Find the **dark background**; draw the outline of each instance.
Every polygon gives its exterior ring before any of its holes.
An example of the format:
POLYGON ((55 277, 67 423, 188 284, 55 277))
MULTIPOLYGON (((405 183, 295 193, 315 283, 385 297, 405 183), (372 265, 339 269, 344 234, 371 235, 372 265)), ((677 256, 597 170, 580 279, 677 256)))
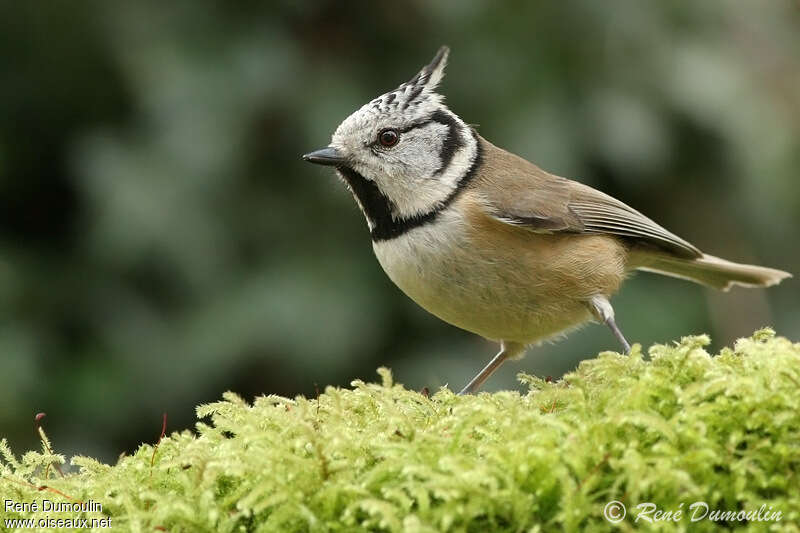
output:
MULTIPOLYGON (((315 386, 346 386, 355 378, 373 380, 376 367, 387 364, 409 388, 460 386, 494 354, 496 346, 427 315, 390 283, 373 257, 365 224, 353 201, 330 170, 302 163, 300 154, 326 145, 336 125, 356 108, 411 77, 445 43, 453 49, 442 90, 451 108, 490 140, 562 175, 577 178, 625 201, 711 254, 800 272, 800 4, 794 1, 704 2, 570 1, 533 3, 453 0, 434 2, 3 2, 0 6, 0 432, 18 453, 38 446, 32 417, 41 410, 57 451, 111 459, 159 436, 162 411, 169 414, 169 431, 193 426, 195 406, 233 389, 248 398, 261 393, 315 395, 315 386)), ((708 331, 716 349, 765 325, 800 340, 800 284, 795 278, 774 289, 717 293, 680 281, 639 273, 615 299, 618 320, 629 339, 648 345, 708 331)), ((523 362, 507 364, 486 389, 513 388, 517 371, 559 376, 582 359, 618 346, 606 328, 590 325, 561 342, 533 349, 523 362)))

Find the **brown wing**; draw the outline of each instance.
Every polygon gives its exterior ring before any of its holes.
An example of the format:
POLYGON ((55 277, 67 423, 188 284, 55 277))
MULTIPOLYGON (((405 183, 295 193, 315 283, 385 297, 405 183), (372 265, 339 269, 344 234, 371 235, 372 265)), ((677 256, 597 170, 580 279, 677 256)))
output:
POLYGON ((506 223, 526 228, 531 231, 549 233, 563 232, 589 234, 612 234, 639 243, 646 243, 664 250, 676 256, 690 259, 703 256, 696 247, 665 229, 644 215, 620 201, 588 186, 547 173, 529 162, 483 141, 484 157, 484 167, 481 172, 482 192, 492 216, 506 223))
POLYGON ((569 182, 572 193, 568 208, 576 213, 584 225, 584 233, 608 233, 643 241, 671 252, 675 255, 689 259, 703 256, 702 252, 690 243, 673 234, 644 215, 620 201, 608 195, 582 184, 574 182, 569 182))

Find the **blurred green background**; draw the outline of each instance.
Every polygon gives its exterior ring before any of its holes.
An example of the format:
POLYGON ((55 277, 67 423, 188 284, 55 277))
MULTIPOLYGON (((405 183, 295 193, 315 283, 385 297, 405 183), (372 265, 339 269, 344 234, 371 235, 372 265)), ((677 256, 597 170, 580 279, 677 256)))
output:
MULTIPOLYGON (((326 145, 336 125, 356 108, 411 77, 445 43, 453 49, 442 90, 451 108, 490 140, 560 175, 577 178, 620 198, 711 254, 800 272, 800 5, 796 1, 702 2, 575 1, 530 3, 471 0, 392 2, 286 1, 266 2, 3 2, 0 6, 0 431, 18 452, 38 446, 32 417, 41 410, 57 451, 98 456, 107 461, 159 436, 162 411, 169 414, 169 431, 192 426, 196 404, 216 400, 228 388, 243 394, 311 395, 328 384, 347 386, 353 378, 375 379, 374 368, 385 364, 410 388, 461 387, 495 352, 495 345, 443 323, 421 310, 390 283, 374 259, 362 214, 330 170, 303 163, 300 154, 326 145)), ((715 349, 768 323, 788 337, 800 340, 800 284, 796 278, 768 291, 717 293, 680 281, 639 273, 615 299, 618 321, 630 339, 647 345, 702 331, 713 335, 715 349)), ((573 334, 567 340, 533 349, 522 362, 508 364, 488 383, 487 390, 515 387, 517 371, 557 376, 601 350, 618 348, 610 332, 596 324, 573 334)))

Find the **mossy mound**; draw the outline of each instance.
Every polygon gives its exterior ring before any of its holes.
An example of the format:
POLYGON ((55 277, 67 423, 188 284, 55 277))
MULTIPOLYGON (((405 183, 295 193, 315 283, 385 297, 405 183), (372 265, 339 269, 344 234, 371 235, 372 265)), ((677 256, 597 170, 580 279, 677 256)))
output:
MULTIPOLYGON (((65 461, 62 456, 28 451, 18 462, 2 442, 0 469, 3 498, 23 503, 37 500, 99 502, 103 509, 74 516, 112 519, 112 528, 121 531, 274 531, 279 532, 362 531, 435 532, 634 530, 713 530, 721 526, 780 531, 795 530, 800 515, 800 346, 764 330, 713 357, 704 350, 708 337, 687 337, 675 346, 653 345, 646 361, 637 346, 629 357, 609 352, 584 362, 561 381, 551 383, 529 376, 520 376, 530 390, 460 397, 445 389, 429 397, 394 384, 388 370, 379 370, 383 384, 353 383, 353 389, 329 388, 316 399, 261 396, 251 405, 229 392, 222 401, 199 407, 197 429, 165 436, 156 450, 147 444, 112 467, 82 456, 71 459, 79 472, 60 477, 49 464, 65 461), (683 511, 678 522, 634 522, 647 501, 665 512, 683 511), (690 504, 704 501, 710 511, 703 520, 691 522, 690 504), (627 507, 626 519, 613 524, 603 516, 620 517, 620 510, 606 507, 614 499, 627 507)), ((54 517, 46 512, 7 512, 0 508, 0 519, 54 517)))

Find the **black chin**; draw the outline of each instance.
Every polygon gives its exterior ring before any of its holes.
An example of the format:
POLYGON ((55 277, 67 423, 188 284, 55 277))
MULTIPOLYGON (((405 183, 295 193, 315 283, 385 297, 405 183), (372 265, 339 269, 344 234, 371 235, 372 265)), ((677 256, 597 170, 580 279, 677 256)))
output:
POLYGON ((400 235, 411 228, 405 228, 404 219, 395 220, 392 215, 395 206, 380 190, 374 182, 367 179, 352 168, 345 166, 338 166, 337 170, 346 182, 356 198, 372 227, 371 234, 373 241, 387 240, 400 235))

